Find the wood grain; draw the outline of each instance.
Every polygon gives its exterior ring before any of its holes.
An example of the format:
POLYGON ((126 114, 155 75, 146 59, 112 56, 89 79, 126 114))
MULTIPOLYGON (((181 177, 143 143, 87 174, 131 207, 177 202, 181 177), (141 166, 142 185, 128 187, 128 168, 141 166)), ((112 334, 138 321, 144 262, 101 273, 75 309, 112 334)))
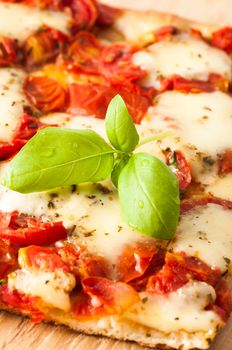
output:
MULTIPOLYGON (((28 320, 5 312, 0 312, 0 350, 148 350, 148 348, 144 348, 132 343, 127 343, 99 337, 81 335, 62 327, 55 326, 44 324, 35 325, 28 320)), ((153 9, 165 12, 171 12, 191 19, 214 23, 220 22, 226 24, 232 24, 232 11, 230 11, 232 0, 173 0, 104 0, 105 3, 121 6, 135 8, 153 9)), ((232 350, 232 318, 228 325, 217 338, 210 350, 232 350)))

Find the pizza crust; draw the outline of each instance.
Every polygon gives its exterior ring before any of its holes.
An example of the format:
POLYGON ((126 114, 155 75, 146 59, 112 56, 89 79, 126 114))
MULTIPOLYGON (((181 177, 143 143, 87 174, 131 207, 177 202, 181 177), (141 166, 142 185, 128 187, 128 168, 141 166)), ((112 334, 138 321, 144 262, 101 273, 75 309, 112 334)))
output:
MULTIPOLYGON (((58 325, 65 326, 79 333, 88 335, 103 336, 113 339, 123 341, 128 341, 135 342, 145 347, 156 348, 160 350, 201 350, 208 349, 212 342, 217 332, 217 329, 213 332, 199 332, 189 333, 185 331, 166 333, 143 326, 122 320, 115 316, 105 317, 101 319, 97 320, 83 322, 79 322, 61 311, 53 309, 43 322, 58 325)), ((17 315, 30 316, 17 309, 8 309, 5 305, 0 303, 0 309, 17 315)))

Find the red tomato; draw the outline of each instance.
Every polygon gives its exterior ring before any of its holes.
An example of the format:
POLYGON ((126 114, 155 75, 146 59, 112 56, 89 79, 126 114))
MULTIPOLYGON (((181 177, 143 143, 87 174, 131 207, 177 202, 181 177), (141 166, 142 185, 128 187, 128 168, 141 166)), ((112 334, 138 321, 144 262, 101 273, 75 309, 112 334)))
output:
POLYGON ((172 36, 178 34, 179 31, 178 30, 176 27, 170 25, 168 26, 164 26, 153 32, 155 40, 156 41, 161 41, 171 37, 172 36))
POLYGON ((219 161, 219 167, 218 174, 221 175, 225 175, 232 172, 232 150, 227 150, 220 156, 219 161))
POLYGON ((7 241, 0 239, 0 280, 5 278, 8 273, 15 267, 17 267, 17 259, 18 249, 14 246, 8 241, 7 241))
POLYGON ((26 268, 31 267, 39 269, 45 271, 53 272, 57 269, 61 269, 65 272, 70 272, 70 268, 69 267, 62 259, 59 255, 56 248, 54 247, 43 247, 31 245, 32 246, 24 247, 26 248, 21 248, 19 252, 20 260, 21 267, 26 268))
POLYGON ((120 314, 131 305, 139 301, 139 298, 137 293, 132 287, 125 283, 119 282, 115 282, 111 280, 105 278, 99 277, 90 277, 82 280, 82 284, 84 293, 80 294, 76 299, 73 306, 72 310, 74 314, 76 319, 85 319, 101 317, 107 315, 120 314))
POLYGON ((219 90, 227 92, 229 87, 229 82, 220 75, 218 74, 210 74, 207 81, 205 81, 194 79, 187 79, 177 75, 175 75, 169 78, 164 79, 161 81, 162 87, 161 91, 171 90, 175 90, 183 92, 199 93, 202 92, 211 92, 217 90, 219 90))
POLYGON ((99 118, 105 118, 107 108, 111 100, 115 95, 119 93, 122 97, 127 105, 129 111, 135 123, 140 123, 146 112, 150 104, 150 100, 146 97, 130 91, 125 87, 111 87, 102 85, 86 84, 71 84, 69 87, 69 91, 70 99, 68 108, 66 112, 76 115, 91 115, 95 116, 99 118))
POLYGON ((189 281, 193 279, 199 281, 203 281, 210 284, 214 286, 218 283, 221 275, 220 270, 212 269, 206 264, 198 258, 187 256, 183 253, 174 254, 167 251, 165 259, 165 264, 161 270, 156 274, 150 277, 148 281, 147 287, 147 291, 162 294, 168 293, 177 290, 189 281))
POLYGON ((33 322, 38 323, 36 322, 40 322, 44 319, 45 315, 38 309, 39 298, 31 296, 25 295, 16 291, 13 291, 9 289, 7 285, 2 285, 4 286, 0 286, 0 300, 9 308, 11 308, 15 310, 18 310, 26 315, 30 316, 33 322))
POLYGON ((19 60, 18 53, 18 48, 17 41, 14 40, 10 38, 4 37, 0 39, 0 67, 8 66, 17 64, 19 60))
POLYGON ((171 169, 176 176, 179 182, 180 191, 181 190, 185 190, 187 186, 191 183, 192 178, 190 165, 181 151, 176 151, 172 152, 171 150, 167 150, 165 153, 167 165, 169 165, 171 169))
POLYGON ((95 23, 97 19, 98 14, 96 6, 95 1, 91 0, 64 0, 62 1, 62 5, 66 10, 68 13, 70 10, 73 18, 72 28, 74 33, 78 31, 87 29, 87 30, 92 28, 95 23))
POLYGON ((229 317, 231 312, 232 312, 232 298, 231 293, 226 281, 222 279, 220 279, 220 280, 215 287, 215 289, 217 297, 215 303, 216 304, 212 306, 213 311, 214 311, 219 314, 220 317, 226 322, 229 317))
POLYGON ((2 239, 9 240, 13 244, 21 246, 26 246, 34 244, 39 245, 44 245, 56 242, 56 241, 67 238, 67 232, 62 223, 63 222, 44 222, 39 219, 32 216, 28 216, 24 214, 20 214, 16 211, 12 212, 0 212, 0 238, 2 239))
POLYGON ((231 54, 232 52, 232 27, 225 27, 217 31, 212 34, 212 42, 211 40, 212 45, 227 52, 229 54, 231 54))
POLYGON ((105 27, 113 25, 114 22, 121 13, 122 11, 116 8, 97 2, 96 4, 97 6, 98 13, 97 24, 101 26, 105 27))
POLYGON ((36 33, 29 36, 25 41, 22 48, 25 61, 25 65, 30 68, 49 62, 57 57, 59 53, 61 53, 64 47, 64 43, 68 41, 68 36, 57 30, 45 26, 36 33))
POLYGON ((29 100, 43 113, 48 113, 56 111, 63 111, 64 109, 66 98, 66 93, 63 87, 56 81, 52 79, 45 76, 29 76, 24 83, 24 91, 29 100))
POLYGON ((153 274, 157 271, 163 266, 164 262, 164 256, 162 250, 149 242, 150 243, 141 243, 141 242, 134 245, 129 245, 125 247, 121 256, 119 257, 118 262, 116 267, 119 279, 120 280, 127 283, 136 280, 138 281, 139 278, 147 277, 148 273, 153 274))
POLYGON ((217 204, 222 206, 226 209, 232 209, 232 201, 222 199, 218 197, 216 197, 210 194, 200 197, 189 199, 183 200, 181 203, 181 213, 183 214, 196 207, 200 206, 204 206, 210 203, 217 204))

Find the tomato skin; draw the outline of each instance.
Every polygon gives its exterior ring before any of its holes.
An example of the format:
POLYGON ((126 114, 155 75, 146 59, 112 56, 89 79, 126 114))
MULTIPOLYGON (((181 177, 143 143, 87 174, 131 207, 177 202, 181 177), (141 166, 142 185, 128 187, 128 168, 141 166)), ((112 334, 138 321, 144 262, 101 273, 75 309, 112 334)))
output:
POLYGON ((147 284, 147 291, 156 293, 161 294, 169 293, 178 289, 191 280, 203 281, 211 285, 215 286, 221 278, 220 270, 210 268, 210 267, 198 258, 187 256, 183 253, 173 253, 167 252, 165 259, 165 264, 161 270, 157 274, 150 277, 147 284))
POLYGON ((229 27, 225 27, 213 33, 212 36, 211 44, 216 47, 222 50, 223 50, 229 54, 231 54, 232 52, 232 27, 227 26, 229 27))
POLYGON ((232 172, 232 150, 227 150, 219 157, 218 166, 219 166, 218 173, 221 176, 225 175, 232 172))
POLYGON ((24 114, 18 127, 15 132, 15 133, 11 142, 0 142, 0 161, 5 160, 10 158, 18 152, 26 143, 32 136, 34 136, 38 129, 42 128, 49 125, 47 125, 41 122, 36 118, 30 116, 26 114, 24 114))
POLYGON ((164 262, 164 253, 162 249, 150 243, 141 243, 141 242, 134 245, 127 245, 124 249, 121 255, 118 260, 116 267, 117 272, 119 280, 128 283, 132 283, 135 288, 136 284, 139 288, 148 276, 155 273, 163 266, 164 262))
POLYGON ((2 67, 14 65, 18 63, 19 61, 19 52, 18 48, 17 41, 7 37, 4 37, 0 39, 0 67, 2 67))
POLYGON ((4 285, 0 286, 0 300, 9 308, 15 309, 18 310, 26 315, 30 315, 32 322, 37 323, 41 322, 45 317, 45 315, 39 310, 37 306, 39 302, 39 298, 31 296, 25 295, 16 291, 11 291, 8 287, 7 285, 4 285))
POLYGON ((178 34, 178 28, 170 25, 166 26, 164 26, 153 32, 154 38, 156 42, 158 42, 169 38, 174 35, 178 34))
POLYGON ((181 214, 183 214, 199 206, 204 206, 211 203, 223 206, 226 209, 232 209, 232 201, 228 200, 225 200, 218 197, 216 197, 210 194, 207 195, 195 198, 183 200, 181 203, 180 210, 181 208, 181 214))
POLYGON ((207 81, 200 80, 196 79, 187 79, 177 75, 172 76, 168 78, 161 80, 161 87, 162 85, 161 91, 163 92, 167 90, 174 90, 183 92, 187 93, 189 92, 193 93, 208 92, 212 92, 218 90, 225 92, 227 92, 229 88, 229 82, 222 76, 218 74, 212 74, 212 72, 209 76, 207 81))
POLYGON ((73 304, 72 311, 75 318, 79 320, 85 320, 97 318, 104 316, 122 313, 124 310, 134 303, 138 302, 139 298, 137 293, 132 287, 125 283, 119 282, 115 282, 111 280, 105 278, 99 277, 89 277, 82 280, 82 284, 83 290, 81 294, 76 298, 73 304))
POLYGON ((184 190, 188 187, 192 180, 190 163, 187 160, 181 151, 176 151, 172 152, 171 150, 167 150, 165 151, 166 161, 167 165, 169 165, 171 169, 176 176, 179 182, 179 186, 180 190, 184 190))
POLYGON ((63 0, 62 2, 62 6, 66 11, 67 12, 71 13, 73 20, 72 26, 72 30, 73 34, 74 34, 81 30, 88 30, 92 28, 97 20, 98 14, 96 6, 95 1, 91 0, 63 0))
POLYGON ((44 222, 31 216, 20 214, 16 211, 12 212, 0 212, 0 238, 5 240, 9 240, 13 244, 20 246, 26 246, 34 244, 39 245, 43 245, 53 243, 59 240, 67 238, 67 232, 62 223, 63 222, 44 222))
POLYGON ((96 4, 98 12, 97 24, 101 26, 102 27, 107 27, 113 25, 113 24, 116 19, 122 12, 120 9, 114 8, 110 6, 97 2, 96 4))
POLYGON ((24 83, 24 92, 29 100, 33 103, 35 107, 39 109, 43 113, 49 113, 55 111, 64 111, 66 100, 66 92, 62 86, 55 80, 45 76, 28 76, 24 83))
POLYGON ((59 53, 63 51, 65 44, 68 40, 68 36, 57 30, 45 26, 37 32, 29 36, 24 42, 22 50, 24 58, 25 64, 30 69, 49 62, 57 57, 59 53))
POLYGON ((88 84, 71 84, 69 87, 69 95, 70 97, 67 112, 76 115, 92 115, 102 119, 106 118, 105 117, 108 105, 114 96, 119 93, 122 97, 127 105, 129 111, 135 123, 140 123, 146 112, 150 104, 149 100, 146 96, 142 96, 136 93, 131 91, 125 87, 113 87, 104 85, 88 84))
POLYGON ((0 280, 5 278, 9 272, 15 268, 17 268, 17 262, 18 248, 13 245, 8 241, 0 239, 0 280))
POLYGON ((70 268, 62 259, 58 253, 57 249, 54 247, 41 247, 39 246, 31 245, 24 248, 19 249, 19 256, 20 266, 23 268, 28 268, 33 267, 45 271, 53 272, 57 269, 61 269, 65 272, 70 272, 70 268))

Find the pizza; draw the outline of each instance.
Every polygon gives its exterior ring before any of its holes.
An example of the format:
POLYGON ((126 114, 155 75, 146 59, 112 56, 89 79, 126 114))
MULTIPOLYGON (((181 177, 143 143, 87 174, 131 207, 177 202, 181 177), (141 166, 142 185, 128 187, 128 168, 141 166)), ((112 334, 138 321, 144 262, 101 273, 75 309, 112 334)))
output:
POLYGON ((232 308, 232 299, 229 287, 232 253, 232 102, 231 91, 232 69, 232 28, 199 24, 166 14, 115 9, 94 0, 9 0, 0 2, 0 170, 1 176, 0 201, 0 309, 28 316, 34 322, 51 322, 64 325, 80 332, 136 342, 145 346, 167 349, 207 349, 219 331, 228 321, 232 308), (131 175, 132 161, 140 160, 140 183, 131 175), (94 163, 89 161, 100 144, 105 153, 94 163), (83 154, 85 158, 78 167, 72 163, 83 154), (110 109, 115 96, 121 109, 110 109), (144 201, 137 194, 142 186, 144 201), (139 138, 147 140, 137 148, 139 138), (115 149, 111 152, 107 135, 115 149), (149 174, 151 162, 156 172, 149 174), (127 213, 126 219, 122 214, 122 210, 127 213))

